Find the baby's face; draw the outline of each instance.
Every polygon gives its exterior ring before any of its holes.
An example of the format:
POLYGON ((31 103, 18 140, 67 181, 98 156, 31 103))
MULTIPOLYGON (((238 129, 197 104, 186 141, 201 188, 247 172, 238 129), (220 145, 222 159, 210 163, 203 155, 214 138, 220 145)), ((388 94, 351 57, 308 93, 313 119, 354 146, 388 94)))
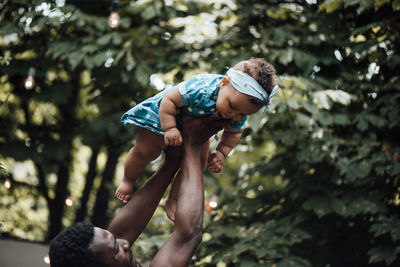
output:
POLYGON ((230 82, 226 84, 221 86, 216 103, 216 107, 219 113, 225 118, 231 119, 237 121, 242 120, 246 115, 250 115, 258 111, 261 107, 254 104, 249 101, 249 96, 238 91, 234 88, 230 82))

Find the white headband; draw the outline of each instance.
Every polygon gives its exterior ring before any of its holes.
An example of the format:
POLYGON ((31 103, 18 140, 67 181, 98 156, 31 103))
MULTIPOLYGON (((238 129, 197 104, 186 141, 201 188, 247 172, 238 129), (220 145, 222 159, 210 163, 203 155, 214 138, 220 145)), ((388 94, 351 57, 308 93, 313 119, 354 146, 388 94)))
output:
POLYGON ((241 71, 233 70, 235 69, 230 68, 227 73, 227 74, 230 79, 230 81, 235 89, 244 94, 252 96, 260 100, 269 104, 271 98, 278 90, 277 84, 273 89, 269 95, 257 81, 249 75, 241 71))

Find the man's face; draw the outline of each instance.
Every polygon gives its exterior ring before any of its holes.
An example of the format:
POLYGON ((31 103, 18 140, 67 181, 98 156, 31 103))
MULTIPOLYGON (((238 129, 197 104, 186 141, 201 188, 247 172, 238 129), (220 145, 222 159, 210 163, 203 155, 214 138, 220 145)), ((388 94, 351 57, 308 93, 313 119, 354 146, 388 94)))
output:
POLYGON ((92 241, 89 246, 90 249, 96 252, 100 252, 100 256, 104 263, 112 267, 134 267, 138 266, 136 260, 133 256, 129 248, 129 242, 123 239, 117 239, 113 234, 106 230, 96 227, 95 226, 94 232, 94 236, 92 241))

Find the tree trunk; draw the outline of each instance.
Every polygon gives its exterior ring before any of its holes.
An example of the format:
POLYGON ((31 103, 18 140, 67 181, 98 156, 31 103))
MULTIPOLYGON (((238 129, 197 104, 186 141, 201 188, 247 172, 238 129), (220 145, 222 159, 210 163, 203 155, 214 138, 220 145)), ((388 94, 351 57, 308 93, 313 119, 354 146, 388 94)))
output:
POLYGON ((99 189, 97 193, 93 216, 92 217, 92 223, 99 227, 106 227, 108 220, 107 212, 108 208, 108 202, 111 190, 113 193, 115 189, 112 184, 113 179, 118 159, 121 153, 121 149, 116 149, 108 148, 108 157, 105 169, 103 174, 103 178, 99 189))
POLYGON ((61 160, 57 160, 58 170, 55 199, 52 202, 51 207, 49 210, 50 224, 48 234, 49 239, 53 239, 62 229, 62 221, 64 210, 65 200, 67 196, 67 190, 69 179, 69 168, 72 164, 73 154, 73 140, 76 135, 75 131, 77 126, 78 120, 76 116, 76 108, 79 102, 80 80, 80 70, 76 70, 71 77, 71 86, 70 88, 71 92, 65 104, 59 105, 59 108, 62 120, 60 122, 60 127, 59 132, 61 133, 59 143, 65 154, 65 155, 61 160))
POLYGON ((84 221, 85 218, 87 214, 87 203, 89 199, 91 190, 92 190, 94 180, 97 174, 97 160, 99 152, 99 147, 96 147, 92 149, 92 154, 89 163, 89 167, 88 172, 86 176, 86 182, 80 201, 80 206, 76 214, 75 221, 76 222, 84 221))
POLYGON ((48 237, 51 241, 62 229, 62 219, 64 211, 65 201, 67 194, 67 187, 69 179, 69 170, 70 156, 68 156, 69 159, 63 164, 60 165, 58 173, 58 179, 56 187, 56 196, 52 203, 50 210, 50 224, 48 233, 48 237))

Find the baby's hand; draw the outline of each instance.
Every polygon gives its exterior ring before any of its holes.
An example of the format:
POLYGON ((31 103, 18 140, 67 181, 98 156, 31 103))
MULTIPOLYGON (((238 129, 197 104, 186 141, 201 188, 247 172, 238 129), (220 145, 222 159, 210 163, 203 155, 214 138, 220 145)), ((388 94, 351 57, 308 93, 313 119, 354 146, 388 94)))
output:
POLYGON ((220 151, 217 150, 211 154, 208 160, 208 170, 212 173, 219 173, 222 171, 225 157, 220 151))
POLYGON ((176 128, 172 128, 164 132, 164 140, 166 145, 169 146, 179 146, 182 144, 183 140, 179 130, 175 127, 176 128))

